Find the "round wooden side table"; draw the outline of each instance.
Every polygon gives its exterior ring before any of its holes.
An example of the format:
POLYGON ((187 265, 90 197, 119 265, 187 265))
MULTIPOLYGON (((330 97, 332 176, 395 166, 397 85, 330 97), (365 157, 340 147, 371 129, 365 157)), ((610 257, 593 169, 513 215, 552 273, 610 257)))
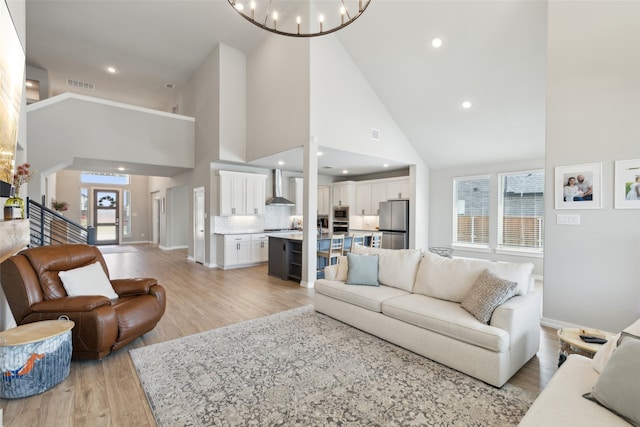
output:
POLYGON ((29 396, 41 393, 58 384, 68 376, 72 351, 71 330, 74 326, 74 321, 66 320, 50 320, 31 323, 18 326, 0 333, 0 398, 17 398, 29 396))
POLYGON ((558 368, 565 361, 569 354, 579 354, 589 358, 593 358, 596 352, 601 348, 603 344, 590 343, 583 341, 580 337, 580 335, 587 335, 610 339, 610 335, 602 331, 594 329, 578 328, 562 328, 557 331, 557 335, 560 341, 560 350, 558 368))

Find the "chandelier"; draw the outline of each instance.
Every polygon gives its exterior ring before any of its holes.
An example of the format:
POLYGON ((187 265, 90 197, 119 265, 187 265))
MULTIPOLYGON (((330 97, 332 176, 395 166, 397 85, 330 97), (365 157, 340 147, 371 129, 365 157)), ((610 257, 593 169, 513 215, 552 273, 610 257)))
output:
POLYGON ((326 35, 337 31, 347 26, 356 20, 367 8, 371 0, 337 0, 297 1, 289 0, 285 1, 271 0, 228 0, 229 4, 243 17, 253 24, 265 30, 281 35, 295 37, 312 37, 326 35))

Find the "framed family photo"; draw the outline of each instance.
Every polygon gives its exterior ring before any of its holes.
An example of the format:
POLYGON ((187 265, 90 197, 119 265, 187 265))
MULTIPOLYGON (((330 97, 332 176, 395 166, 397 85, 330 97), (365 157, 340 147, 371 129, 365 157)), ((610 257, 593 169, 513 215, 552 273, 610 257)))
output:
POLYGON ((631 160, 615 161, 615 172, 614 195, 616 209, 640 209, 640 159, 635 159, 631 160))
POLYGON ((602 208, 602 163, 590 163, 588 164, 582 164, 556 167, 554 184, 555 194, 555 209, 597 209, 602 208))

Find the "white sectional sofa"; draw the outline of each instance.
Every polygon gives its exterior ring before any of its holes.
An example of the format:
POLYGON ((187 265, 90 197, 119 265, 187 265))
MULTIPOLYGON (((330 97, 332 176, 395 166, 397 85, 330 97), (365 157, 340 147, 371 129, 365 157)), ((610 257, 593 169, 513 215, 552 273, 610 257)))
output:
POLYGON ((346 257, 341 258, 339 264, 325 268, 325 278, 315 281, 315 310, 495 386, 500 387, 529 360, 535 355, 539 347, 540 294, 534 291, 531 273, 533 265, 529 263, 499 263, 474 259, 450 259, 416 249, 400 250, 377 249, 357 246, 352 250, 356 254, 378 255, 378 286, 366 286, 345 284, 349 273, 346 257), (461 303, 474 286, 474 282, 486 268, 500 277, 517 283, 516 295, 494 309, 488 324, 483 323, 462 307, 461 303))

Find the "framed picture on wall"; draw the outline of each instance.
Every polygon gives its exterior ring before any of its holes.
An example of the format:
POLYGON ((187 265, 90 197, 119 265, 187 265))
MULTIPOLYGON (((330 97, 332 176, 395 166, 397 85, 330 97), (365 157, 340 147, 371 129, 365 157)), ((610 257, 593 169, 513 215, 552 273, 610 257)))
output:
POLYGON ((615 162, 615 180, 614 187, 615 209, 640 209, 640 159, 634 159, 632 160, 623 160, 615 162))
POLYGON ((602 163, 591 163, 587 164, 583 164, 555 167, 555 209, 597 209, 602 208, 602 163))

